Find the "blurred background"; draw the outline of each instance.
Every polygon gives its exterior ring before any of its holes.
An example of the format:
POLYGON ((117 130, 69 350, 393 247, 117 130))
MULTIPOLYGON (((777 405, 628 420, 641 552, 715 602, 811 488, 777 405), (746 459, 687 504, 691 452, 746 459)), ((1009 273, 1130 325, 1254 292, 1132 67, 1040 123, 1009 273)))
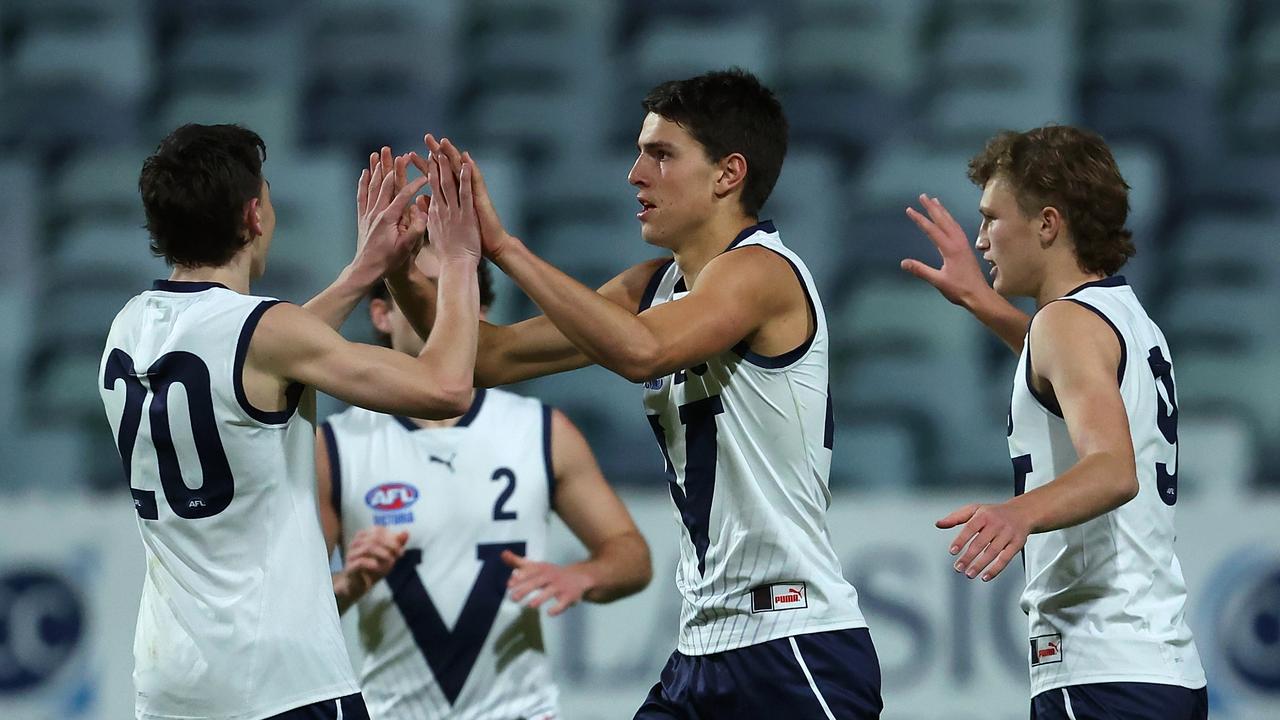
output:
MULTIPOLYGON (((1102 133, 1132 188, 1130 222, 1140 254, 1122 271, 1165 332, 1174 351, 1181 426, 1180 548, 1193 586, 1193 608, 1240 623, 1215 631, 1193 623, 1203 646, 1220 634, 1226 656, 1207 661, 1220 687, 1240 687, 1214 698, 1221 717, 1280 717, 1280 0, 4 0, 0 2, 0 709, 5 717, 108 717, 100 711, 102 681, 65 680, 68 666, 92 674, 97 662, 132 664, 125 651, 133 626, 128 594, 106 618, 89 611, 83 623, 44 618, 36 655, 17 653, 16 631, 5 634, 19 588, 44 587, 6 573, 48 533, 48 519, 84 513, 83 528, 125 521, 124 551, 140 557, 118 458, 95 388, 105 331, 123 303, 169 269, 149 255, 136 183, 142 161, 167 132, 185 122, 240 122, 266 139, 269 158, 264 166, 280 220, 265 281, 254 292, 301 302, 324 287, 351 258, 355 180, 370 150, 419 150, 427 130, 469 148, 483 167, 507 225, 536 251, 588 284, 600 284, 630 263, 656 255, 639 237, 633 188, 627 185, 645 90, 659 82, 737 64, 778 91, 791 124, 790 153, 764 214, 814 271, 827 312, 834 348, 832 388, 838 423, 832 476, 834 527, 850 535, 850 577, 869 540, 909 543, 897 549, 929 566, 946 564, 939 540, 918 517, 948 498, 1001 498, 1009 491, 1009 470, 1003 430, 1014 359, 978 325, 896 264, 904 256, 934 261, 936 253, 902 214, 921 191, 938 196, 972 232, 979 192, 964 176, 967 160, 998 129, 1077 123, 1102 133), (97 628, 126 624, 123 645, 82 659, 78 644, 110 645, 97 628), (1197 605, 1196 589, 1230 576, 1231 594, 1197 605), (928 542, 920 546, 889 518, 915 518, 928 542), (1242 571, 1239 548, 1263 553, 1242 571), (80 698, 47 711, 45 696, 80 698)), ((608 475, 644 522, 656 553, 675 551, 660 455, 642 417, 638 388, 595 368, 523 384, 517 389, 563 408, 584 429, 608 475)), ((574 611, 565 625, 566 709, 579 691, 614 687, 592 670, 626 651, 576 625, 616 609, 574 611)), ((931 648, 935 623, 922 630, 902 620, 946 575, 898 581, 892 602, 864 604, 884 656, 893 656, 894 622, 910 647, 931 648)), ((638 599, 670 633, 619 679, 646 685, 654 679, 674 636, 674 597, 664 559, 652 588, 638 599)), ((71 565, 57 561, 68 596, 111 595, 86 579, 84 552, 114 552, 111 542, 73 542, 71 565)), ((491 320, 510 323, 537 311, 497 272, 499 298, 491 320)), ((922 695, 898 709, 955 697, 967 683, 982 686, 985 669, 939 675, 937 695, 922 695)), ((1019 658, 993 677, 1006 678, 1013 717, 1025 714, 1025 672, 1019 658)), ((581 701, 581 716, 626 717, 637 702, 581 701)), ((1026 644, 1011 594, 999 602, 1013 644, 1026 644)), ((372 339, 365 309, 357 310, 346 328, 348 337, 372 339)), ((921 652, 904 652, 903 698, 921 652)), ((120 573, 101 573, 94 582, 119 584, 120 573)), ((968 621, 937 618, 937 629, 968 621)), ((341 408, 323 399, 322 414, 341 408)))

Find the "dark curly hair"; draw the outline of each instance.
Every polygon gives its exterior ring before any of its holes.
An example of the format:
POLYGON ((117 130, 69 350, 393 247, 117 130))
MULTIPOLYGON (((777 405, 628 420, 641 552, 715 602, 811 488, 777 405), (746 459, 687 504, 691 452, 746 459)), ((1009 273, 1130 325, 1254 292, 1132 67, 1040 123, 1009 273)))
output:
POLYGON ((189 267, 225 265, 249 240, 243 236, 241 220, 244 205, 261 194, 263 179, 261 168, 266 156, 265 143, 257 133, 236 125, 210 125, 186 124, 168 134, 143 164, 139 184, 153 253, 164 258, 168 264, 189 267))
POLYGON ((1113 275, 1136 253, 1131 232, 1124 227, 1129 209, 1127 185, 1108 146, 1099 135, 1079 128, 1055 125, 1036 128, 1025 132, 1003 131, 987 142, 983 151, 970 160, 968 177, 981 188, 996 175, 1004 178, 1011 184, 1020 209, 1025 216, 1031 217, 1047 206, 1057 207, 1069 228, 1079 266, 1086 272, 1113 275))
POLYGON ((712 72, 683 80, 665 82, 650 90, 642 102, 644 109, 681 126, 701 144, 710 160, 716 162, 734 152, 744 155, 748 170, 741 197, 743 212, 750 217, 758 217, 780 174, 787 148, 788 124, 779 101, 774 94, 753 75, 739 68, 712 72))

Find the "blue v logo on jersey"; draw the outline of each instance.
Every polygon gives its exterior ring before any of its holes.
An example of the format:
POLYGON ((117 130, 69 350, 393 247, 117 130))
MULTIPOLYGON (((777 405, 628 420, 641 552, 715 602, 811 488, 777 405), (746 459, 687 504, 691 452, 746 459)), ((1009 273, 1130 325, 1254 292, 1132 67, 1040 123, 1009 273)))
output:
POLYGON ((373 520, 375 524, 383 526, 409 523, 413 522, 414 514, 407 509, 418 500, 420 493, 412 484, 392 482, 380 484, 371 489, 365 496, 365 503, 374 513, 373 520))

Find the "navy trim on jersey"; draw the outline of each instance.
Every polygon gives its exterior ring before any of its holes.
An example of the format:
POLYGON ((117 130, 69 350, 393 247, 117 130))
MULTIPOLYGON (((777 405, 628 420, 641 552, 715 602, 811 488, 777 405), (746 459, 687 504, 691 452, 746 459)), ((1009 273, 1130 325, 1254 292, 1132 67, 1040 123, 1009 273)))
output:
POLYGON ((472 423, 480 411, 485 398, 485 388, 476 388, 473 401, 467 412, 456 422, 455 427, 467 427, 472 423))
POLYGON ((1117 371, 1117 382, 1122 384, 1127 362, 1127 348, 1125 340, 1123 336, 1115 324, 1098 308, 1085 302, 1075 298, 1066 298, 1067 301, 1074 303, 1091 311, 1105 321, 1115 334, 1120 346, 1121 356, 1117 371))
POLYGON ((237 344, 233 372, 233 382, 235 395, 242 409, 253 419, 266 424, 283 424, 288 422, 297 409, 304 387, 301 383, 292 382, 286 387, 285 394, 288 408, 278 411, 267 411, 257 408, 250 403, 243 385, 243 371, 251 338, 263 314, 272 307, 283 301, 277 300, 264 300, 251 311, 242 328, 237 344))
MULTIPOLYGON (((1064 420, 1060 405, 1055 398, 1051 398, 1041 395, 1036 389, 1033 382, 1031 339, 1030 322, 1024 345, 1027 356, 1024 371, 1024 381, 1031 395, 1043 409, 1064 420)), ((1031 323, 1035 322, 1033 316, 1031 323)))
POLYGON ((760 247, 777 254, 789 264, 801 286, 814 324, 813 331, 802 344, 792 350, 777 356, 767 356, 751 351, 745 339, 733 346, 732 350, 746 361, 763 368, 776 369, 785 367, 801 359, 812 345, 818 331, 818 318, 815 305, 808 287, 799 268, 791 259, 771 248, 762 245, 744 246, 747 247, 760 247))
MULTIPOLYGON (((472 423, 479 412, 485 396, 485 388, 476 388, 472 404, 464 415, 462 415, 453 427, 467 427, 472 423)), ((408 431, 413 432, 426 429, 407 417, 398 415, 391 415, 397 422, 408 431)))
POLYGON ((727 246, 725 251, 732 250, 742 242, 756 233, 761 231, 772 234, 777 232, 772 220, 765 220, 746 228, 739 233, 731 243, 727 246))
POLYGON ((326 442, 326 451, 330 468, 330 501, 336 515, 340 519, 342 514, 341 489, 342 480, 339 454, 334 431, 330 422, 326 421, 321 424, 321 429, 326 442))
POLYGON ((186 281, 164 280, 154 280, 152 290, 169 292, 190 293, 199 292, 215 288, 228 289, 226 286, 220 283, 209 281, 186 281))
POLYGON ((548 405, 542 404, 542 445, 544 456, 544 462, 548 485, 548 502, 550 506, 554 507, 555 480, 552 447, 552 408, 548 405))
POLYGON ((1115 275, 1100 280, 1087 282, 1077 287, 1064 295, 1064 297, 1069 297, 1085 289, 1092 287, 1119 287, 1128 285, 1126 278, 1122 275, 1115 275))
POLYGON ((674 263, 674 258, 662 264, 655 272, 649 281, 642 296, 638 309, 638 314, 643 312, 650 308, 662 278, 670 266, 674 263))

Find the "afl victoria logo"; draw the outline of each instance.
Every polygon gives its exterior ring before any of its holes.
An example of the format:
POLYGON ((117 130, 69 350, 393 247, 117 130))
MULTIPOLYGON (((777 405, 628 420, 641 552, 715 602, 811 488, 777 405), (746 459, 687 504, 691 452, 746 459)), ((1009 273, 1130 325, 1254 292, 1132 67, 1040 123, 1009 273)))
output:
POLYGON ((76 590, 63 578, 40 569, 31 568, 12 570, 0 569, 0 695, 22 692, 42 684, 64 666, 81 640, 84 629, 84 609, 76 590))
POLYGON ((377 512, 392 512, 406 509, 414 504, 418 500, 419 492, 414 486, 403 483, 384 483, 373 488, 365 496, 366 505, 377 512))

